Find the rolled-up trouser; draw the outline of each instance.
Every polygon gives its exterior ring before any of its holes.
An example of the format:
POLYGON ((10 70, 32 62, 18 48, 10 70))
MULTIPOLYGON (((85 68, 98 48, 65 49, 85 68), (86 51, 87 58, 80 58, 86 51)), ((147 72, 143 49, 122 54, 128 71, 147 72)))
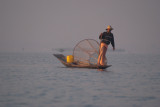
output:
POLYGON ((104 43, 100 43, 100 47, 99 51, 98 62, 97 63, 101 65, 106 65, 105 61, 106 59, 106 57, 105 57, 108 46, 108 45, 104 43))

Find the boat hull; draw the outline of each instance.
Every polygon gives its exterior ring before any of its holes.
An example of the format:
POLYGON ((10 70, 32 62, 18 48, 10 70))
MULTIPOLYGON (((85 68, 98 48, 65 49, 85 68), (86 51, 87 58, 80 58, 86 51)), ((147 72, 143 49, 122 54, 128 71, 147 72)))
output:
POLYGON ((66 60, 65 56, 62 54, 53 54, 61 63, 67 67, 74 68, 83 68, 96 69, 105 69, 112 66, 113 65, 103 65, 105 66, 97 65, 82 65, 74 63, 67 63, 66 60))

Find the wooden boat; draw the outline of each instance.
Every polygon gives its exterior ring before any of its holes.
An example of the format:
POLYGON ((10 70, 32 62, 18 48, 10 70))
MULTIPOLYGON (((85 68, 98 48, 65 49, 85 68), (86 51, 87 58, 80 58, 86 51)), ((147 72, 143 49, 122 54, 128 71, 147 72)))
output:
POLYGON ((67 63, 66 58, 63 54, 53 54, 61 63, 67 67, 76 68, 84 68, 97 69, 105 69, 111 66, 112 65, 107 65, 103 66, 95 64, 85 64, 87 65, 83 64, 80 64, 76 62, 71 63, 67 63))

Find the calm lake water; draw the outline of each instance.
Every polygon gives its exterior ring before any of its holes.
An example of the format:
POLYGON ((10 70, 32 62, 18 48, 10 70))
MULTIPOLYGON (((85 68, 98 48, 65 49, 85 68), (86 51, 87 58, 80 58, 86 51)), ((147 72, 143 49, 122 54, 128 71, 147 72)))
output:
POLYGON ((160 104, 160 55, 144 54, 138 54, 116 53, 108 52, 107 59, 108 57, 108 64, 112 64, 112 67, 105 69, 107 70, 102 71, 95 69, 89 69, 67 68, 62 65, 51 53, 1 53, 0 56, 0 107, 158 107, 160 104))

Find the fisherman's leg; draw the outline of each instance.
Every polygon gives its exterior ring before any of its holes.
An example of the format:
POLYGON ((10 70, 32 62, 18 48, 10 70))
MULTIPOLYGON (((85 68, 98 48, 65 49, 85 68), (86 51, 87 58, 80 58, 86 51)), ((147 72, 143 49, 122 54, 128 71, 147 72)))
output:
POLYGON ((106 49, 105 56, 105 63, 107 66, 107 59, 106 54, 108 49, 108 45, 105 45, 106 49))
POLYGON ((100 65, 105 65, 105 50, 106 50, 104 46, 102 48, 103 51, 102 52, 100 63, 100 65))
POLYGON ((102 48, 102 44, 100 44, 99 54, 97 64, 99 65, 102 58, 103 51, 102 48))
POLYGON ((109 47, 105 44, 102 44, 102 52, 100 64, 102 65, 106 65, 105 61, 106 59, 105 54, 106 56, 107 47, 109 47))

